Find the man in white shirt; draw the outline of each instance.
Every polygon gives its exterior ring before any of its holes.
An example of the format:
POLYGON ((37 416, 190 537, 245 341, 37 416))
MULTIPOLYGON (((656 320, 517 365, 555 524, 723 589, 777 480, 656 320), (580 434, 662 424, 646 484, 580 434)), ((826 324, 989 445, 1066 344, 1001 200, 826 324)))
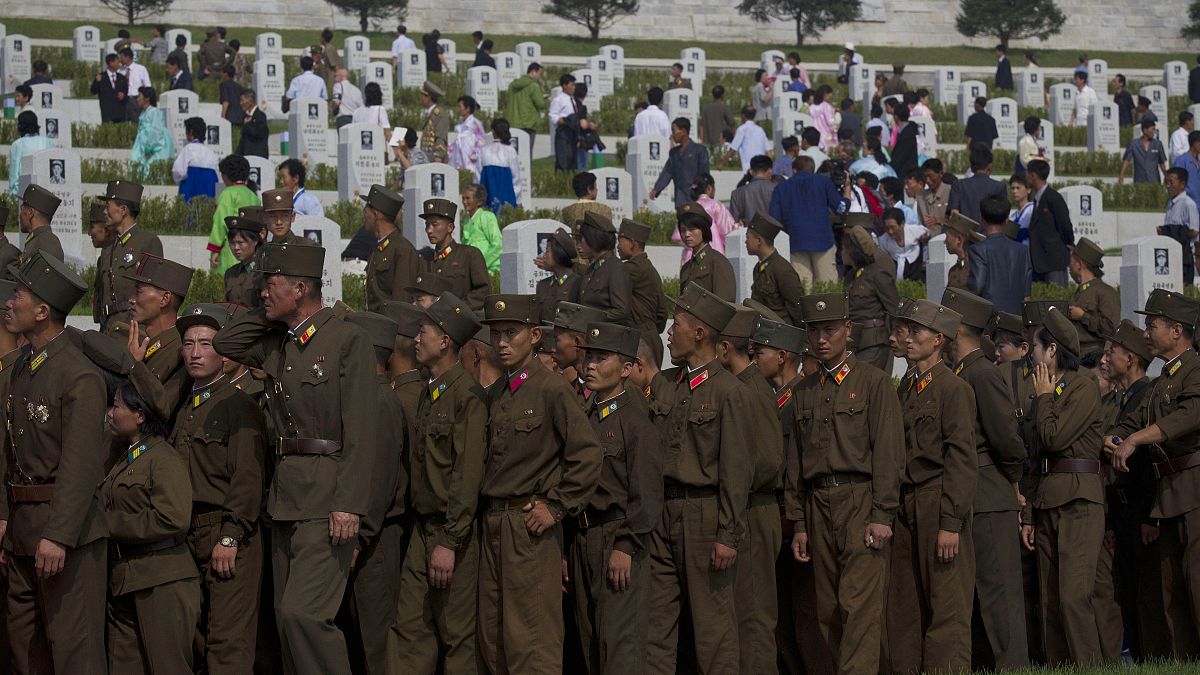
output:
POLYGON ((843 52, 838 61, 838 82, 844 84, 848 82, 850 71, 853 66, 863 62, 863 57, 855 52, 855 44, 848 42, 844 44, 843 52))
POLYGON ((634 123, 634 136, 650 134, 671 138, 671 123, 669 117, 661 108, 663 102, 664 92, 660 87, 651 87, 647 92, 648 107, 636 115, 634 123))
POLYGON ((302 98, 319 98, 323 100, 329 99, 324 79, 313 73, 314 62, 311 56, 304 56, 299 60, 302 70, 301 74, 293 78, 285 95, 289 100, 296 100, 302 98))
POLYGON ((1195 126, 1193 113, 1186 111, 1181 111, 1178 116, 1179 126, 1172 134, 1169 141, 1169 150, 1170 160, 1169 164, 1173 166, 1175 159, 1189 152, 1190 146, 1188 140, 1188 136, 1195 126))
POLYGON ((1070 126, 1079 126, 1086 127, 1092 106, 1096 104, 1099 100, 1095 90, 1088 85, 1088 72, 1075 72, 1073 76, 1078 92, 1075 99, 1075 107, 1072 113, 1070 126))
POLYGON ((812 158, 815 166, 815 170, 819 170, 824 163, 829 160, 828 155, 821 150, 819 146, 820 140, 820 131, 814 126, 808 126, 803 129, 800 136, 800 155, 808 156, 812 158))
POLYGON ((417 49, 416 43, 407 36, 407 27, 402 24, 397 28, 398 36, 392 43, 391 50, 393 58, 393 65, 398 66, 400 54, 405 51, 413 50, 417 49))
POLYGON ((333 89, 333 98, 331 103, 334 111, 336 128, 340 128, 351 122, 353 113, 365 104, 361 90, 348 79, 348 70, 339 67, 335 74, 335 83, 333 89))
POLYGON ((556 157, 559 149, 556 139, 561 124, 566 124, 565 119, 577 111, 574 96, 576 81, 575 76, 565 72, 559 79, 560 92, 551 100, 548 113, 551 147, 556 157))
POLYGON ((120 55, 121 68, 119 72, 127 77, 128 85, 126 100, 127 121, 136 121, 140 116, 140 108, 137 103, 137 98, 140 88, 153 86, 147 69, 134 61, 132 48, 126 47, 121 50, 120 55))
POLYGON ((752 158, 759 155, 767 155, 770 150, 770 145, 764 130, 755 123, 756 109, 752 106, 745 106, 741 112, 743 122, 736 130, 727 159, 736 151, 739 155, 743 173, 749 172, 752 158))

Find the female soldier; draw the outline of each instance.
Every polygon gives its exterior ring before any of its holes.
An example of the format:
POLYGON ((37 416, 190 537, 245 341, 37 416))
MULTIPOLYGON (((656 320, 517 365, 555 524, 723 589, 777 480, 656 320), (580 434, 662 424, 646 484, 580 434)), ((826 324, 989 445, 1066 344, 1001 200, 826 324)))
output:
POLYGON ((569 301, 575 296, 580 277, 575 271, 574 265, 578 255, 574 240, 567 230, 560 228, 547 239, 545 249, 533 260, 537 267, 550 273, 551 275, 537 282, 534 290, 538 301, 540 322, 545 325, 553 321, 558 303, 562 301, 569 301))
POLYGON ((630 321, 632 302, 632 284, 628 270, 616 256, 615 249, 617 238, 615 227, 609 218, 599 213, 587 212, 575 238, 580 257, 591 260, 578 287, 578 303, 605 311, 605 322, 627 325, 630 321))
POLYGON ((849 313, 852 324, 852 343, 858 358, 871 364, 888 374, 892 372, 892 354, 888 342, 889 334, 886 317, 901 305, 896 287, 895 266, 890 258, 882 252, 869 232, 860 225, 857 216, 864 215, 869 219, 869 214, 848 214, 842 240, 842 264, 848 268, 844 286, 849 298, 849 313))
POLYGON ((261 303, 261 277, 255 273, 257 251, 263 240, 265 229, 251 209, 244 208, 239 210, 239 215, 226 217, 225 222, 228 232, 228 245, 238 262, 227 269, 224 276, 225 297, 227 301, 250 307, 258 307, 261 303))
POLYGON ((712 238, 712 220, 702 206, 695 202, 687 202, 677 208, 677 225, 683 244, 692 250, 693 255, 682 265, 679 280, 681 289, 686 288, 689 282, 693 282, 728 302, 735 302, 736 288, 734 272, 731 264, 725 256, 709 246, 712 238))

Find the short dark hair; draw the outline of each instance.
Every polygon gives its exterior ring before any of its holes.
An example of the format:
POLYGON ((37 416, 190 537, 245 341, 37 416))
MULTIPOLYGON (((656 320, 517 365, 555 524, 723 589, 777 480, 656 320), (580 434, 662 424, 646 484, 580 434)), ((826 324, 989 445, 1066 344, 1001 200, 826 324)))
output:
POLYGON ((480 47, 483 50, 490 50, 494 48, 494 42, 490 39, 486 39, 481 42, 480 47))
MULTIPOLYGON (((236 76, 236 68, 232 65, 227 65, 222 68, 222 73, 226 75, 232 80, 236 76)), ((248 89, 246 90, 253 91, 252 89, 248 89)))
POLYGON ((1039 178, 1040 181, 1047 181, 1050 173, 1050 166, 1046 161, 1039 159, 1030 161, 1026 168, 1027 175, 1033 175, 1039 178))
POLYGON ((983 96, 979 96, 974 99, 974 105, 981 107, 985 107, 987 103, 987 98, 983 96))
POLYGON ((652 87, 647 90, 647 100, 652 105, 658 106, 662 104, 664 93, 661 87, 652 87))
POLYGON ((156 106, 158 101, 158 96, 153 87, 145 86, 139 88, 138 93, 148 99, 151 106, 156 106))
POLYGON ((901 105, 896 107, 893 114, 900 121, 905 122, 910 119, 910 111, 907 105, 901 105))
POLYGON ((797 173, 814 173, 816 168, 815 161, 811 156, 802 154, 797 156, 793 162, 793 171, 797 173))
POLYGON ((852 110, 854 105, 854 100, 848 97, 843 99, 840 105, 840 110, 852 110))
POLYGON ((907 224, 906 223, 905 213, 900 209, 895 207, 884 209, 882 216, 882 221, 891 220, 901 225, 907 224))
POLYGON ((565 73, 559 77, 559 83, 560 87, 564 87, 576 81, 576 79, 571 73, 565 73))
POLYGON ((1187 138, 1189 146, 1194 145, 1200 141, 1200 130, 1194 130, 1189 133, 1187 138))
POLYGON ((978 147, 971 150, 970 155, 970 167, 972 171, 980 170, 989 167, 993 162, 993 155, 990 149, 978 147))
POLYGON ((1041 119, 1037 116, 1029 116, 1024 120, 1023 127, 1025 132, 1032 135, 1037 131, 1041 123, 1041 119))
POLYGON ((1057 343, 1045 326, 1040 326, 1036 334, 1035 339, 1044 349, 1048 348, 1051 344, 1059 344, 1056 352, 1056 370, 1060 372, 1065 371, 1077 371, 1080 365, 1078 356, 1069 352, 1063 345, 1057 343))
POLYGON ((166 64, 174 66, 178 68, 182 69, 182 62, 177 54, 171 53, 173 54, 169 54, 166 60, 166 64))
POLYGON ((880 179, 879 184, 880 189, 890 198, 895 201, 899 201, 903 199, 903 182, 897 177, 888 176, 880 179))
POLYGON ((249 177, 249 161, 243 156, 235 154, 231 154, 221 159, 218 165, 218 172, 233 182, 246 182, 249 177))
POLYGON ((235 51, 240 51, 241 44, 239 40, 233 39, 227 43, 230 48, 235 51))
POLYGON ((18 133, 23 136, 30 134, 36 134, 40 128, 39 120, 36 113, 31 110, 25 110, 18 115, 17 120, 18 133))
POLYGON ((712 88, 711 92, 713 99, 718 99, 722 98, 725 94, 725 89, 722 85, 717 85, 712 88))
POLYGON ((928 158, 921 167, 923 171, 931 171, 935 173, 944 173, 944 166, 941 160, 937 158, 928 158))
POLYGON ((366 106, 371 106, 382 105, 383 101, 383 95, 381 87, 377 82, 368 82, 363 89, 363 98, 366 106))
POLYGON ((750 165, 750 172, 761 172, 772 168, 773 163, 770 157, 766 155, 756 155, 751 158, 750 165))
POLYGON ((785 152, 791 149, 799 147, 799 141, 796 136, 792 135, 783 138, 781 142, 782 147, 785 152))
POLYGON ((1186 168, 1180 167, 1171 167, 1166 172, 1166 176, 1173 176, 1185 186, 1189 178, 1189 174, 1186 168))
POLYGON ((129 47, 123 47, 119 52, 121 56, 127 57, 131 59, 133 58, 133 50, 129 47))
POLYGON ((48 65, 45 60, 40 59, 36 59, 32 65, 32 69, 34 73, 43 74, 47 73, 49 69, 48 65))
POLYGON ((578 198, 584 197, 590 190, 596 186, 597 181, 596 177, 593 173, 584 171, 576 174, 572 180, 572 188, 578 198))
POLYGON ((683 65, 679 62, 674 62, 671 67, 674 68, 678 68, 682 70, 683 69, 683 65))
POLYGON ((306 169, 304 165, 300 160, 294 158, 290 158, 280 163, 278 168, 287 171, 289 175, 296 178, 300 187, 304 187, 306 179, 306 169))
POLYGON ((118 55, 114 53, 110 53, 106 55, 105 60, 106 64, 111 63, 118 60, 118 55))
POLYGON ((1030 187, 1027 179, 1025 175, 1014 174, 1008 179, 1008 183, 1010 186, 1015 184, 1024 186, 1028 189, 1030 187))
POLYGON ((991 225, 1003 225, 1008 221, 1009 211, 1009 203, 1007 199, 994 195, 984 199, 980 204, 980 214, 984 224, 991 225))
POLYGON ((1194 117, 1192 113, 1188 111, 1181 111, 1178 116, 1178 121, 1179 127, 1194 119, 1194 117))
POLYGON ((15 92, 20 94, 27 99, 32 99, 33 93, 31 85, 22 84, 15 87, 15 92))
POLYGON ((301 57, 300 62, 300 66, 303 71, 312 71, 314 64, 312 57, 307 55, 301 57))
POLYGON ((753 105, 745 105, 741 110, 741 116, 746 120, 752 120, 756 117, 757 111, 753 105))
POLYGON ((168 430, 166 423, 161 417, 157 415, 145 399, 141 396, 132 382, 122 377, 112 376, 112 380, 105 380, 113 385, 110 388, 110 400, 115 401, 117 397, 131 410, 142 413, 144 419, 138 428, 139 433, 143 438, 155 436, 164 437, 168 430))
POLYGON ((533 62, 527 67, 526 72, 527 74, 538 71, 542 70, 541 64, 537 62, 533 62))
POLYGON ((1127 83, 1126 77, 1122 74, 1119 73, 1115 75, 1115 79, 1123 85, 1127 83))
POLYGON ((1085 84, 1088 82, 1088 73, 1085 71, 1075 71, 1072 78, 1079 80, 1085 84))
POLYGON ((672 125, 677 127, 684 131, 685 133, 690 134, 691 128, 691 123, 689 119, 684 117, 678 117, 671 121, 672 125))
POLYGON ((1143 119, 1140 123, 1140 127, 1144 132, 1144 130, 1156 127, 1156 123, 1155 120, 1146 118, 1148 119, 1143 119))
POLYGON ((804 128, 801 134, 802 139, 811 146, 818 146, 820 143, 820 131, 814 126, 809 126, 804 128))
POLYGON ((471 37, 473 38, 482 40, 483 36, 483 32, 478 30, 472 32, 471 37))
POLYGON ((185 118, 184 122, 185 132, 191 135, 195 139, 204 140, 207 128, 204 119, 197 116, 185 118))
POLYGON ((914 167, 906 172, 904 178, 906 180, 912 180, 922 184, 925 182, 924 173, 924 169, 918 167, 914 167))
POLYGON ((397 28, 397 33, 403 35, 407 33, 407 29, 406 25, 402 24, 400 24, 397 28))
POLYGON ((327 42, 331 42, 334 36, 333 31, 327 27, 322 30, 320 35, 321 39, 327 42))
POLYGON ((175 44, 177 48, 181 48, 187 45, 187 37, 183 34, 178 34, 175 38, 175 44))
POLYGON ((1003 54, 1007 54, 1007 46, 1003 44, 997 44, 995 48, 995 51, 999 51, 1003 54))

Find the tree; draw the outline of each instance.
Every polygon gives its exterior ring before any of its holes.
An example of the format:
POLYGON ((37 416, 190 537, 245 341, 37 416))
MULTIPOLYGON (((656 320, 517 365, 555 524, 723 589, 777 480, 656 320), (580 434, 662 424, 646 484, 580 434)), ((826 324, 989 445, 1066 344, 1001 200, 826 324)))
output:
POLYGON ((367 32, 369 22, 373 20, 378 23, 395 21, 400 22, 406 20, 408 0, 327 0, 327 2, 343 13, 359 17, 360 31, 367 32))
POLYGON ((774 20, 794 20, 795 24, 797 46, 803 45, 805 36, 816 38, 825 30, 859 18, 861 9, 861 0, 842 0, 838 1, 818 0, 741 0, 738 9, 740 13, 760 22, 768 22, 774 20))
POLYGON ((1000 44, 1007 48, 1010 40, 1033 38, 1044 40, 1059 33, 1066 17, 1053 0, 960 0, 960 11, 956 19, 957 30, 965 37, 992 36, 998 39, 1000 44))
POLYGON ((1181 28, 1180 33, 1183 38, 1187 40, 1200 40, 1200 0, 1193 0, 1189 5, 1188 14, 1189 22, 1181 28))
POLYGON ((101 0, 101 4, 107 8, 125 17, 127 25, 131 26, 138 20, 167 11, 174 0, 101 0))
POLYGON ((640 9, 638 0, 550 0, 540 8, 543 13, 549 14, 582 26, 588 29, 591 39, 598 40, 601 30, 611 27, 619 18, 636 14, 640 9))

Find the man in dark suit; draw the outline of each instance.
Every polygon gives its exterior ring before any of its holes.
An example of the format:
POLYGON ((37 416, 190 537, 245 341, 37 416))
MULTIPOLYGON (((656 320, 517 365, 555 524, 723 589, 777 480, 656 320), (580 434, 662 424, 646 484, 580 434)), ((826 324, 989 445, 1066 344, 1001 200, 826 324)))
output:
POLYGON ((895 106, 894 113, 895 124, 898 129, 896 140, 893 150, 891 165, 898 175, 902 176, 918 166, 917 126, 909 123, 910 111, 907 105, 902 103, 895 106))
POLYGON ((1014 86, 1011 63, 1007 57, 1007 49, 1006 45, 998 44, 995 49, 998 60, 995 76, 995 89, 1006 90, 1013 90, 1014 86))
POLYGON ((993 153, 986 146, 976 146, 970 153, 969 159, 972 176, 958 180, 951 186, 948 207, 950 211, 957 211, 977 223, 980 219, 980 205, 983 200, 991 196, 1006 197, 1005 184, 992 178, 993 153))
POLYGON ((1009 201, 1001 197, 992 196, 985 199, 980 205, 980 212, 987 239, 971 245, 968 290, 992 302, 997 310, 1020 315, 1024 300, 1031 295, 1031 272, 1029 248, 1004 235, 1004 229, 1009 217, 1009 201))
POLYGON ((1200 55, 1197 58, 1197 66, 1192 69, 1189 74, 1188 91, 1188 95, 1191 103, 1200 103, 1200 55))
POLYGON ((841 121, 839 127, 839 132, 843 129, 849 129, 853 135, 853 139, 856 145, 863 146, 863 128, 862 117, 860 113, 854 110, 854 102, 852 98, 845 98, 841 104, 841 121))
POLYGON ((106 59, 106 66, 105 70, 97 74, 90 88, 91 93, 98 96, 102 122, 121 122, 125 120, 125 100, 128 84, 126 76, 119 73, 120 63, 116 54, 107 54, 106 59))
POLYGON ((1043 160, 1032 160, 1027 167, 1027 177, 1034 199, 1034 208, 1029 227, 1030 236, 1029 245, 1034 281, 1041 281, 1066 286, 1069 255, 1068 246, 1074 243, 1073 228, 1068 207, 1065 200, 1059 192, 1048 186, 1047 181, 1050 171, 1049 165, 1043 160))
POLYGON ((247 89, 242 92, 240 103, 245 115, 241 127, 241 137, 237 148, 234 154, 242 156, 257 156, 269 158, 268 144, 269 130, 265 113, 256 105, 256 95, 253 89, 247 89))
POLYGON ((31 87, 38 84, 53 84, 53 80, 49 76, 49 66, 44 60, 38 59, 33 62, 32 67, 32 77, 25 81, 23 84, 31 87))
POLYGON ((190 73, 184 69, 180 59, 176 54, 172 54, 167 57, 165 68, 169 78, 169 86, 168 90, 172 91, 179 90, 195 91, 190 73))

